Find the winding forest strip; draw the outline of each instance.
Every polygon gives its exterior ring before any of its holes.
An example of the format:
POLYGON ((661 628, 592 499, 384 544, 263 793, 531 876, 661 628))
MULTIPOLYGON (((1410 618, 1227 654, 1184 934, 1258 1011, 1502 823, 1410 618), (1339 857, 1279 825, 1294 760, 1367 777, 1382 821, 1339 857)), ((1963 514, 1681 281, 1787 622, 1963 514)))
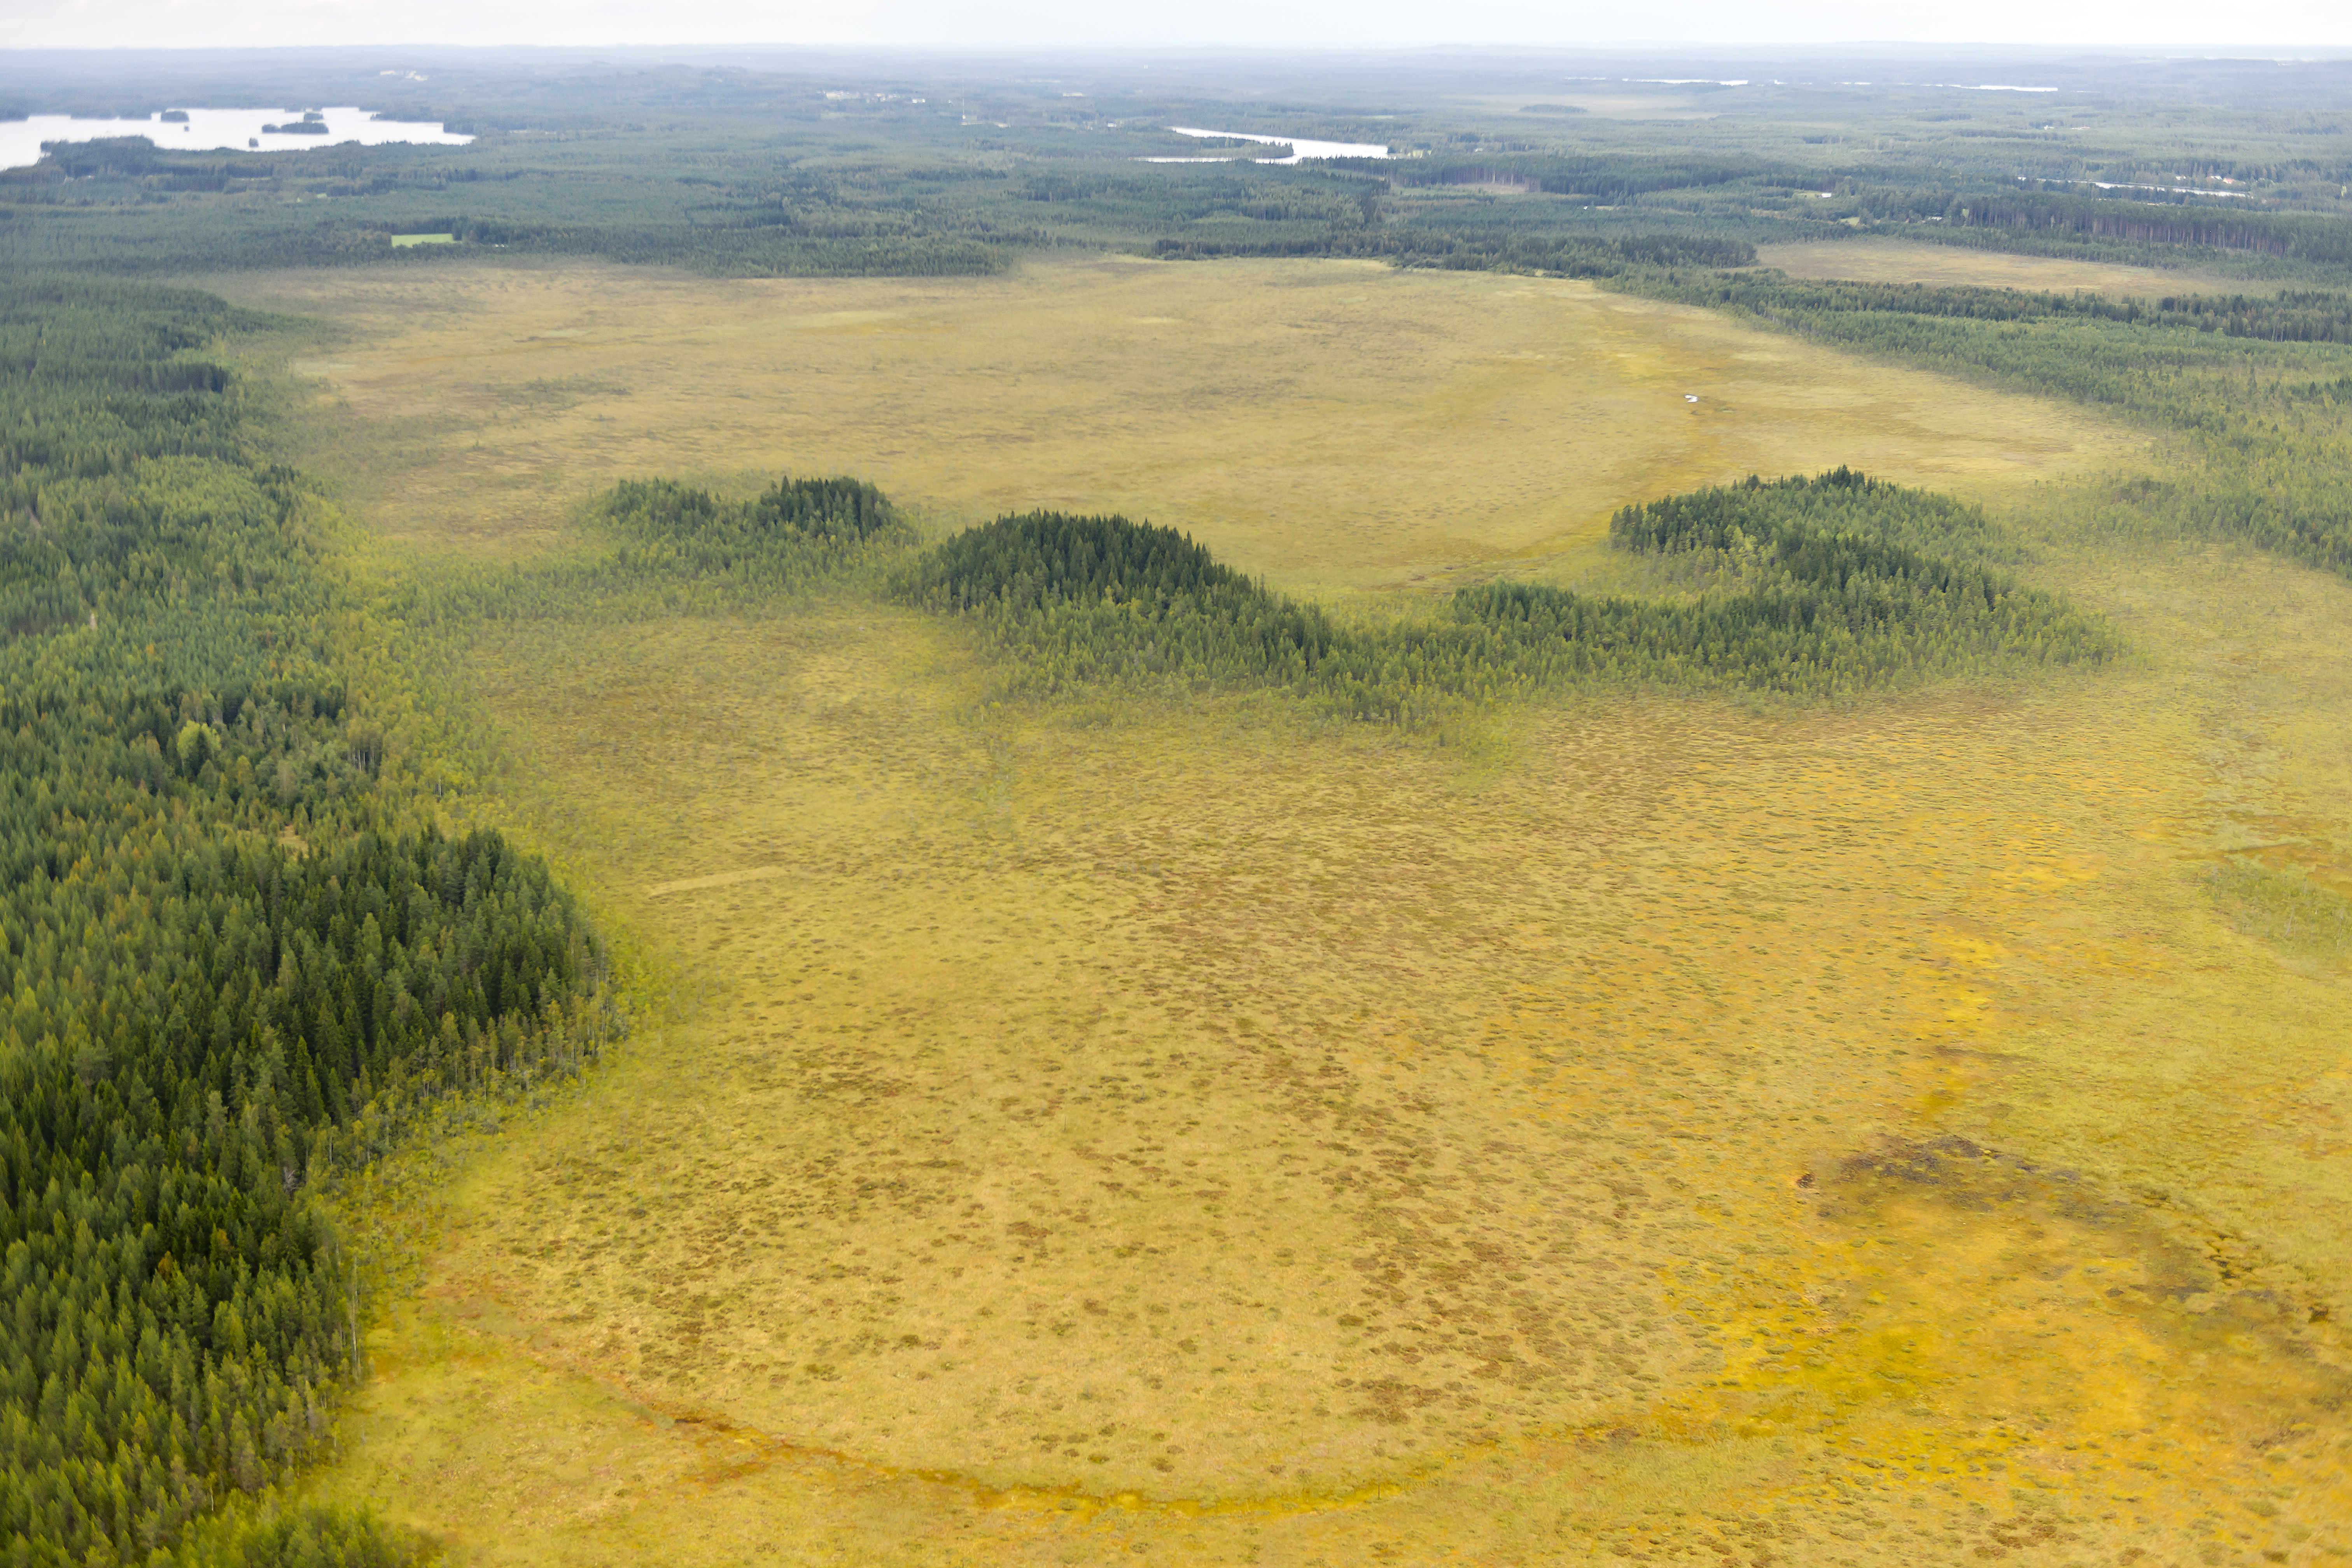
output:
POLYGON ((1461 704, 1521 696, 1585 679, 1758 689, 1818 700, 1946 678, 2108 659, 2121 644, 2098 620, 1982 563, 1990 529, 1981 512, 1945 497, 1885 483, 1844 468, 1820 476, 1714 488, 1619 512, 1612 544, 1633 554, 1677 559, 1706 584, 1696 599, 1669 601, 1582 595, 1540 584, 1504 584, 1460 590, 1439 619, 1359 628, 1248 580, 1176 531, 1115 517, 1009 516, 950 539, 897 574, 892 592, 904 602, 981 618, 1020 661, 1020 682, 1040 690, 1097 680, 1242 679, 1287 688, 1351 718, 1407 724, 1438 722, 1461 704))
MULTIPOLYGON (((1713 488, 1622 510, 1612 523, 1612 544, 1629 554, 1672 563, 1700 593, 1675 600, 1599 596, 1524 583, 1462 589, 1439 617, 1360 627, 1249 579, 1178 531, 1119 518, 1038 511, 1003 517, 919 552, 899 515, 873 487, 841 479, 783 479, 753 500, 732 500, 670 480, 629 481, 608 493, 594 510, 614 536, 613 549, 593 562, 506 577, 480 606, 489 613, 621 616, 713 606, 864 574, 898 603, 978 620, 1011 658, 1012 687, 1038 694, 1101 682, 1239 681, 1286 689, 1350 720, 1438 726, 1465 708, 1591 680, 1769 691, 1810 700, 2112 658, 2122 644, 2105 624, 2057 597, 2018 584, 1987 559, 2002 546, 1979 508, 1840 468, 1820 475, 1713 488)), ((698 878, 649 889, 652 897, 720 883, 698 878)))

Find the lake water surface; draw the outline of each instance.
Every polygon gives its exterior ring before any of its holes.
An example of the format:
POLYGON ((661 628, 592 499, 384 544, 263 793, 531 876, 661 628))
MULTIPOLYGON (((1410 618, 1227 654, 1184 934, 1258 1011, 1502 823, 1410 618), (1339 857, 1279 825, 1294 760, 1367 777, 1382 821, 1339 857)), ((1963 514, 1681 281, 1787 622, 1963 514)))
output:
MULTIPOLYGON (((1250 161, 1276 164, 1293 164, 1307 159, 1349 157, 1387 158, 1392 155, 1387 144, 1358 144, 1194 128, 1171 126, 1171 130, 1181 135, 1200 138, 1226 138, 1272 145, 1288 145, 1294 150, 1290 156, 1250 161)), ((1198 163, 1232 161, 1214 158, 1167 157, 1148 157, 1139 161, 1158 163, 1198 163)))
POLYGON ((324 135, 264 133, 263 126, 301 121, 301 109, 186 109, 187 122, 163 122, 158 115, 143 119, 93 120, 48 115, 0 122, 0 168, 26 166, 39 162, 42 142, 85 142, 102 138, 143 136, 163 149, 282 152, 357 142, 368 145, 399 142, 451 145, 468 144, 474 137, 446 132, 439 122, 406 122, 375 119, 358 107, 343 106, 321 110, 328 131, 324 135))

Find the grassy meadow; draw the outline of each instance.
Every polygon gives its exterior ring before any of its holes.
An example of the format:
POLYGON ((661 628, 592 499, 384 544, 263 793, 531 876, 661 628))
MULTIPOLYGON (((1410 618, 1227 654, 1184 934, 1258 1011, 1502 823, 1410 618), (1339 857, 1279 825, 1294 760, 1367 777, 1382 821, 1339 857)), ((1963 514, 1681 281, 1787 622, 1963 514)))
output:
POLYGON ((2260 554, 2095 528, 2102 471, 2148 462, 2147 438, 2071 407, 1985 391, 1570 282, 1328 263, 1091 260, 971 280, 718 281, 590 266, 233 278, 213 287, 334 324, 291 368, 321 392, 304 462, 335 478, 387 573, 563 552, 583 500, 620 477, 859 473, 941 531, 1014 506, 1121 510, 1181 527, 1286 589, 1372 604, 1483 576, 1605 577, 1609 511, 1674 489, 1842 464, 1986 500, 2030 548, 2021 574, 2113 616, 2136 649, 2119 667, 1830 708, 1595 690, 1501 714, 1468 746, 1316 719, 1265 695, 1005 704, 969 630, 844 591, 751 616, 493 626, 467 652, 464 683, 506 748, 505 805, 638 952, 646 1023, 588 1088, 482 1141, 427 1211, 417 1290, 388 1312, 321 1492, 373 1503, 473 1563, 2334 1563, 2352 1554, 2345 1315, 2352 1310, 2352 1075, 2343 894, 2352 893, 2352 585, 2260 554))

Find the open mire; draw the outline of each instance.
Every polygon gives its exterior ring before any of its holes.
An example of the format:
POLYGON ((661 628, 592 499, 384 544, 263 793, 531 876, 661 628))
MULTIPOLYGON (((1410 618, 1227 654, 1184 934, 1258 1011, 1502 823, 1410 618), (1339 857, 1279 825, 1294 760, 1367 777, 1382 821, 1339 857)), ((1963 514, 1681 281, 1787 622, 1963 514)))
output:
MULTIPOLYGON (((425 1291, 380 1334, 346 1460, 320 1484, 369 1498, 489 1562, 2164 1561, 2220 1519, 2251 1552, 2352 1546, 2334 1414, 2347 1396, 2341 1237, 2352 1222, 2338 1026, 2347 1002, 2341 944, 2282 949, 2250 927, 2210 873, 2256 830, 2335 868, 2346 850, 2340 755, 2352 588, 2260 556, 2097 546, 2063 538, 2065 490, 2035 492, 2055 537, 2039 571, 2117 616, 2145 658, 2029 689, 1945 691, 1843 712, 1757 713, 1700 700, 1594 696, 1506 719, 1497 747, 1467 759, 1248 699, 990 708, 984 659, 955 626, 847 600, 739 621, 509 629, 478 647, 472 679, 526 758, 535 835, 583 871, 674 991, 674 1004, 591 1091, 492 1143, 450 1200, 425 1291)), ((1788 400, 1734 425, 1911 479, 2013 494, 2007 482, 2122 449, 2123 440, 2073 414, 2065 439, 2011 454, 2047 406, 1861 365, 1704 318, 1514 279, 1398 278, 1354 268, 1128 268, 1099 272, 1136 315, 1195 311, 1203 324, 1167 349, 1202 374, 1223 322, 1206 290, 1235 295, 1233 363, 1300 363, 1354 398, 1268 399, 1280 422, 1183 409, 1179 374, 1148 354, 1100 353, 1095 390, 1040 389, 1048 359, 1086 351, 1034 279, 887 290, 970 300, 995 288, 995 336, 877 325, 886 285, 777 285, 808 321, 805 361, 847 365, 832 413, 777 370, 738 424, 689 419, 685 338, 632 346, 616 324, 610 363, 670 366, 646 436, 593 444, 593 399, 500 402, 527 379, 489 332, 379 321, 338 350, 352 477, 469 450, 510 411, 530 458, 506 489, 418 476, 362 514, 396 537, 514 550, 524 502, 559 542, 564 500, 662 459, 656 437, 703 443, 705 472, 754 468, 727 430, 802 472, 892 444, 899 494, 945 521, 1005 503, 1152 510, 1295 584, 1487 569, 1586 539, 1611 506, 1722 451, 1675 435, 1608 494, 1553 449, 1640 408, 1662 356, 1713 346, 1788 400), (1585 324, 1579 376, 1430 350, 1437 374, 1333 330, 1285 350, 1300 300, 1397 282, 1448 331, 1518 319, 1585 324), (1590 510, 1420 522, 1402 493, 1389 534, 1355 528, 1325 489, 1377 479, 1384 434, 1440 419, 1452 439, 1396 448, 1407 470, 1506 499, 1520 457, 1576 481, 1590 510), (917 364, 968 337, 993 354, 994 442, 962 441, 917 364), (1201 437, 1225 430, 1269 486, 1278 452, 1318 461, 1254 521, 1213 498, 1245 494, 1201 437), (1173 406, 1193 437, 1137 506, 1121 431, 1173 406), (436 385, 489 387, 441 426, 404 423, 436 385), (1854 388, 1899 392, 1917 417, 1879 426, 1854 388), (1447 404, 1430 388, 1503 384, 1525 401, 1447 404), (1058 490, 1016 492, 1024 444, 1058 490)), ((610 274, 459 274, 583 313, 610 274)))
POLYGON ((348 479, 354 506, 385 539, 503 555, 541 551, 563 539, 572 504, 620 479, 658 472, 747 484, 776 471, 857 473, 948 526, 1029 507, 1118 510, 1190 531, 1236 564, 1305 589, 1395 585, 1595 539, 1624 501, 1743 476, 1853 465, 1889 478, 1974 492, 2111 462, 2126 446, 2113 427, 2062 404, 1987 395, 1928 374, 1870 365, 1695 310, 1608 295, 1587 284, 1328 262, 1165 263, 1096 258, 982 279, 715 281, 642 268, 453 266, 420 271, 268 275, 212 281, 239 299, 328 316, 353 335, 328 355, 307 350, 296 369, 332 387, 345 416, 305 417, 319 444, 305 461, 348 479))

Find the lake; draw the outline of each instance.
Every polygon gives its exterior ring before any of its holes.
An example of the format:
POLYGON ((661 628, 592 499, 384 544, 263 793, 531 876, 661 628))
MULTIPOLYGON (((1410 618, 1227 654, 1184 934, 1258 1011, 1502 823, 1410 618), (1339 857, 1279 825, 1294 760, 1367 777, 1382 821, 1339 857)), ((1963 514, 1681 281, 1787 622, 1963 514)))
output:
POLYGON ((265 133, 263 126, 301 121, 302 109, 186 109, 187 122, 163 121, 159 115, 142 119, 95 120, 47 115, 0 122, 0 168, 26 166, 39 162, 42 142, 85 142, 102 138, 143 136, 163 149, 280 152, 352 143, 372 145, 399 142, 446 145, 468 144, 474 137, 446 132, 439 122, 408 122, 376 119, 357 107, 346 106, 320 110, 329 131, 324 134, 265 133))
MULTIPOLYGON (((1273 145, 1287 145, 1294 150, 1289 157, 1255 160, 1252 162, 1287 165, 1309 159, 1351 157, 1387 158, 1392 155, 1387 144, 1360 144, 1173 126, 1170 129, 1178 134, 1198 138, 1224 138, 1273 145)), ((1223 159, 1171 157, 1148 157, 1139 161, 1160 163, 1197 163, 1232 161, 1223 159)))

